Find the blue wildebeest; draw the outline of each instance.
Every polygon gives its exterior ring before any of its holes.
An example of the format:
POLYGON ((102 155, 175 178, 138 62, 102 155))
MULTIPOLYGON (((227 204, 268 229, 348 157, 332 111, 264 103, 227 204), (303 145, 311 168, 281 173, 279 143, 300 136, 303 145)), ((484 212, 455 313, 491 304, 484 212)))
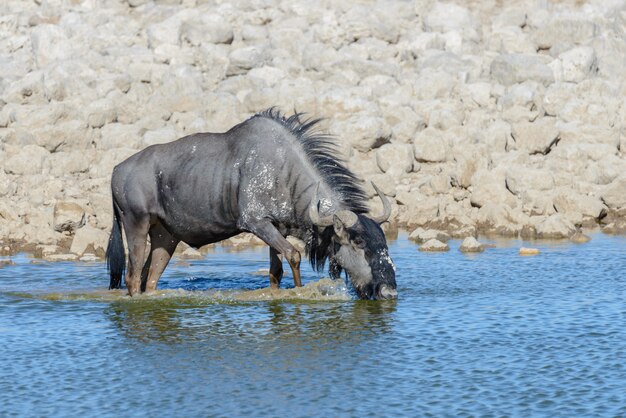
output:
POLYGON ((253 233, 270 246, 270 286, 278 289, 283 273, 281 254, 285 257, 292 270, 295 287, 300 285, 300 253, 284 238, 289 235, 304 240, 312 267, 320 271, 328 259, 331 277, 337 278, 344 269, 359 296, 364 299, 388 299, 397 297, 395 271, 380 224, 388 219, 391 209, 387 198, 374 186, 383 203, 383 215, 376 217, 366 215, 366 198, 359 181, 336 156, 337 151, 331 138, 314 130, 320 119, 303 121, 298 113, 288 118, 269 108, 224 133, 207 133, 191 135, 169 143, 150 146, 125 160, 114 168, 111 181, 114 218, 107 254, 107 264, 110 274, 110 288, 120 288, 126 262, 121 230, 125 231, 129 255, 128 270, 125 280, 129 295, 154 290, 178 243, 182 241, 195 248, 223 240, 245 231, 253 233), (146 258, 147 236, 152 246, 146 258))

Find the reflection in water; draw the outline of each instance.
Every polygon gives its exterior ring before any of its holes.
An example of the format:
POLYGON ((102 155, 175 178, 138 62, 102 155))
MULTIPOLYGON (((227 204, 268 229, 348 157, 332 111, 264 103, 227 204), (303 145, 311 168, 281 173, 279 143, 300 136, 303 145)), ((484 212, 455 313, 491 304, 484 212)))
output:
POLYGON ((145 342, 152 341, 170 343, 211 341, 212 345, 221 340, 231 343, 235 340, 253 340, 257 343, 261 340, 280 340, 286 344, 298 341, 314 344, 316 339, 320 341, 331 339, 344 342, 373 335, 380 335, 390 330, 397 303, 396 301, 375 302, 371 301, 356 301, 351 303, 325 302, 293 302, 275 301, 264 303, 201 303, 189 300, 145 300, 140 302, 130 301, 115 301, 105 308, 106 315, 126 337, 145 342))

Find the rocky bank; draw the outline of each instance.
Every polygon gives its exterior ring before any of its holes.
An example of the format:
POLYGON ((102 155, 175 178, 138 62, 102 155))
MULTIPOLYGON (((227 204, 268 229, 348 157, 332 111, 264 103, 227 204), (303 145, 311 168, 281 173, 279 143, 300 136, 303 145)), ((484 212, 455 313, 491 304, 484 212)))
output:
POLYGON ((599 226, 612 234, 626 231, 626 0, 556 1, 535 0, 491 1, 283 1, 261 0, 221 1, 183 0, 3 0, 0 7, 0 254, 25 247, 50 258, 102 256, 112 221, 109 182, 113 166, 144 147, 201 131, 223 131, 270 105, 326 118, 325 129, 337 137, 349 166, 364 179, 373 180, 393 202, 393 223, 411 229, 437 229, 459 239, 482 233, 530 237, 569 237, 578 223, 585 228, 599 226))

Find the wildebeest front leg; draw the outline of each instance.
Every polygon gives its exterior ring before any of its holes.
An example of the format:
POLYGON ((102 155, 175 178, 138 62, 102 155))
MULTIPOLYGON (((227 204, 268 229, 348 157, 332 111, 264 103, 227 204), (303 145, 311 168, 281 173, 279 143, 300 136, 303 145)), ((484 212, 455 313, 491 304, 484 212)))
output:
POLYGON ((293 274, 294 284, 297 287, 301 287, 300 267, 301 255, 280 233, 269 220, 261 220, 247 224, 245 228, 261 239, 277 252, 284 255, 291 268, 293 274))
POLYGON ((272 288, 279 288, 283 274, 282 258, 277 251, 272 247, 270 247, 270 268, 269 272, 270 286, 272 288))

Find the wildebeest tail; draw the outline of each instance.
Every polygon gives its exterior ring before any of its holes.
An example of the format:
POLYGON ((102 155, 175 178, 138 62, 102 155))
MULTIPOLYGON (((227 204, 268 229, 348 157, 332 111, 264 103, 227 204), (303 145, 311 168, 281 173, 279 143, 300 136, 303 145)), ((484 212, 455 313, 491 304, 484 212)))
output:
POLYGON ((116 289, 121 288, 122 279, 124 275, 126 262, 125 253, 121 232, 121 224, 118 211, 114 202, 113 207, 113 225, 106 253, 107 268, 110 276, 110 282, 109 289, 116 289))

